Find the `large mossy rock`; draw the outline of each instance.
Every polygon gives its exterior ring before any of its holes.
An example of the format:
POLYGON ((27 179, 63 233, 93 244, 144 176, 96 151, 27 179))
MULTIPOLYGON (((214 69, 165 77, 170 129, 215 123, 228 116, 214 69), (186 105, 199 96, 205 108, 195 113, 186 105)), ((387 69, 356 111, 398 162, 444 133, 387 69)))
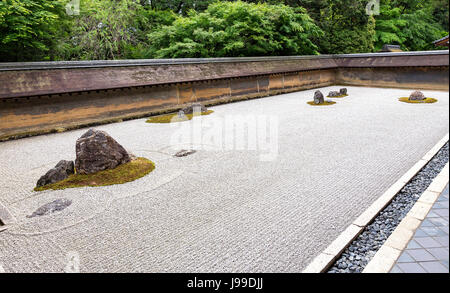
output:
POLYGON ((101 171, 115 168, 120 165, 131 161, 131 155, 115 140, 109 135, 106 132, 93 129, 91 129, 81 136, 76 143, 76 156, 75 167, 78 174, 92 174, 101 171))
POLYGON ((39 187, 58 182, 63 180, 67 178, 69 175, 74 174, 74 163, 73 161, 69 161, 61 160, 55 167, 51 169, 44 175, 38 180, 36 187, 39 187))

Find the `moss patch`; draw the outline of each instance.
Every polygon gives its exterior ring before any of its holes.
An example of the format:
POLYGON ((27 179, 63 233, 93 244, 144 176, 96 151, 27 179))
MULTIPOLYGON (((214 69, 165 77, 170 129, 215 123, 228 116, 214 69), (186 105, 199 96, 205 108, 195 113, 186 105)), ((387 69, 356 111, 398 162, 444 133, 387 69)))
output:
POLYGON ((398 99, 400 100, 399 101, 407 103, 421 104, 426 103, 434 103, 438 101, 437 99, 431 98, 427 98, 424 100, 409 100, 409 98, 407 97, 402 97, 398 99))
MULTIPOLYGON (((193 114, 189 114, 185 115, 187 117, 182 119, 178 117, 178 113, 172 113, 170 114, 162 115, 151 117, 145 122, 150 123, 171 123, 187 121, 192 119, 194 115, 193 114)), ((215 111, 209 110, 207 112, 203 112, 201 115, 203 116, 208 115, 213 113, 215 111)))
POLYGON ((348 94, 344 94, 346 95, 335 96, 331 97, 332 96, 327 96, 327 98, 343 98, 348 96, 348 94))
POLYGON ((331 102, 325 101, 324 103, 316 104, 315 105, 314 101, 310 101, 306 103, 312 106, 327 106, 331 105, 336 104, 336 102, 330 101, 331 102))
POLYGON ((136 180, 152 172, 155 168, 155 164, 151 161, 145 158, 138 158, 128 163, 123 164, 114 169, 101 171, 96 173, 87 175, 77 174, 70 175, 68 178, 62 181, 35 188, 34 191, 40 191, 52 189, 53 190, 58 190, 70 188, 83 187, 87 186, 94 187, 122 184, 136 180))

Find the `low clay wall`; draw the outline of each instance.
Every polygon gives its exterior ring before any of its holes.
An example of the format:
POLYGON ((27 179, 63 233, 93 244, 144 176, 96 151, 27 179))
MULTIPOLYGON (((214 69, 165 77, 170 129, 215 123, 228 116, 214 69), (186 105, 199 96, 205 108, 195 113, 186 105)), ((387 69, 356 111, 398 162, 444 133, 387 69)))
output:
POLYGON ((209 105, 327 86, 336 84, 347 85, 443 90, 448 91, 449 87, 448 71, 449 59, 448 51, 360 54, 350 55, 246 58, 185 59, 173 60, 151 60, 67 62, 0 63, 0 140, 4 140, 98 124, 142 117, 167 112, 175 111, 187 104, 196 101, 209 105))

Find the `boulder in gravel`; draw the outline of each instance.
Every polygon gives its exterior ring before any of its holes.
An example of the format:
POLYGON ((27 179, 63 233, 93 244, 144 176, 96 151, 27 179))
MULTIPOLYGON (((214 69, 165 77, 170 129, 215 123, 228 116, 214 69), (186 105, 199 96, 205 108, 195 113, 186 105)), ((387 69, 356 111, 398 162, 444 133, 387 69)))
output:
POLYGON ((340 92, 336 91, 331 91, 330 93, 329 91, 328 97, 337 97, 342 95, 340 92))
POLYGON ((72 201, 67 199, 58 199, 54 201, 46 204, 37 209, 36 211, 32 213, 32 215, 27 216, 27 218, 31 218, 35 217, 48 215, 55 212, 64 210, 66 208, 72 204, 72 201))
POLYGON ((314 95, 314 103, 316 104, 320 104, 324 103, 324 97, 321 91, 316 91, 314 95))
POLYGON ((36 187, 40 187, 46 185, 58 182, 63 180, 67 178, 69 175, 74 174, 74 163, 73 161, 69 161, 61 160, 55 167, 51 169, 44 175, 38 180, 36 187))
POLYGON ((78 174, 92 174, 101 171, 115 168, 120 165, 131 161, 132 157, 121 145, 108 134, 106 132, 93 129, 90 129, 77 140, 76 145, 76 154, 75 167, 78 174))
POLYGON ((189 114, 193 114, 195 112, 199 112, 204 113, 208 111, 206 107, 199 103, 195 103, 182 109, 183 113, 187 115, 189 114))
POLYGON ((347 88, 341 88, 339 92, 340 92, 341 95, 347 95, 348 91, 347 88))
POLYGON ((425 100, 425 98, 424 94, 420 91, 416 91, 414 92, 410 95, 409 100, 418 101, 425 100))

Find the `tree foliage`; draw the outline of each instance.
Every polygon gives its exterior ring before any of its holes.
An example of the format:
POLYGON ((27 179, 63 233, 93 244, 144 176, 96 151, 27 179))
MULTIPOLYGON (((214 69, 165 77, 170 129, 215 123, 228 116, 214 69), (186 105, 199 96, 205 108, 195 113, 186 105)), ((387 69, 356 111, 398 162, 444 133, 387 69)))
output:
POLYGON ((64 10, 63 3, 58 0, 1 0, 0 5, 0 56, 3 61, 40 60, 50 59, 53 54, 52 49, 55 45, 56 40, 54 38, 62 24, 61 20, 64 15, 64 10))
POLYGON ((80 0, 80 15, 67 15, 65 7, 70 0, 0 0, 0 61, 77 60, 104 59, 202 57, 290 55, 303 54, 326 54, 376 52, 385 44, 397 44, 407 51, 436 49, 431 42, 448 34, 449 0, 381 0, 381 14, 371 17, 364 11, 369 0, 150 0, 80 0))
POLYGON ((376 24, 375 47, 378 51, 384 44, 395 44, 400 45, 403 50, 410 51, 429 50, 434 48, 433 41, 442 37, 448 34, 435 18, 433 14, 434 7, 427 2, 416 0, 393 1, 383 0, 381 3, 381 13, 376 19, 376 24))
POLYGON ((308 54, 318 54, 317 47, 311 40, 319 37, 323 34, 301 7, 294 9, 288 6, 283 5, 251 4, 238 1, 236 2, 224 2, 211 4, 204 12, 191 11, 187 17, 179 17, 171 26, 165 26, 149 35, 149 41, 151 45, 150 56, 161 58, 243 56, 262 56, 308 54))

